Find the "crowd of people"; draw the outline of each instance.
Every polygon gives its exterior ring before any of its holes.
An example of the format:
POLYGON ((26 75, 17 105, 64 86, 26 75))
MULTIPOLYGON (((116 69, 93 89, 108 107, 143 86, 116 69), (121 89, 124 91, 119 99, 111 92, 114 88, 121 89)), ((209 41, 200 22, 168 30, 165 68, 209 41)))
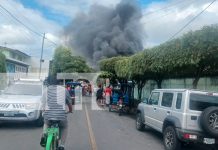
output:
POLYGON ((98 84, 98 89, 96 93, 96 99, 99 104, 103 106, 106 104, 107 107, 111 102, 112 94, 112 88, 114 88, 110 85, 105 87, 105 88, 100 84, 99 86, 98 84))

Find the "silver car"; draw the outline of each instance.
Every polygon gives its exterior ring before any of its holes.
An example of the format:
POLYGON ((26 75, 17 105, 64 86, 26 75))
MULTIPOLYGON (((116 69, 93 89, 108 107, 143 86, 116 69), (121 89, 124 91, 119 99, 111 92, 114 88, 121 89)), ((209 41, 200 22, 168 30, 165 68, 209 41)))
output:
POLYGON ((218 93, 216 92, 205 91, 186 89, 157 89, 152 91, 149 99, 147 99, 138 105, 137 111, 136 128, 141 131, 145 127, 150 127, 162 133, 163 137, 164 145, 166 150, 179 150, 183 143, 189 144, 190 143, 195 143, 206 144, 214 150, 218 150, 218 93))
POLYGON ((11 122, 24 121, 34 121, 36 126, 42 126, 43 124, 42 110, 43 106, 43 83, 41 82, 25 81, 21 81, 19 82, 15 82, 15 83, 11 85, 3 91, 2 92, 0 96, 0 122, 8 122, 13 121, 11 122))

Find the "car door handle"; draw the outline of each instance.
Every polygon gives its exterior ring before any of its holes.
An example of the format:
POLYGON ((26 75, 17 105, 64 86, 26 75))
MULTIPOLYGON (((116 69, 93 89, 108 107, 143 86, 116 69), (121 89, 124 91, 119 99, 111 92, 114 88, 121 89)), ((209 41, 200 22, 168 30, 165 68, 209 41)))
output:
POLYGON ((167 111, 167 115, 171 114, 170 113, 170 111, 167 111))
POLYGON ((158 108, 154 108, 155 112, 157 109, 158 108))

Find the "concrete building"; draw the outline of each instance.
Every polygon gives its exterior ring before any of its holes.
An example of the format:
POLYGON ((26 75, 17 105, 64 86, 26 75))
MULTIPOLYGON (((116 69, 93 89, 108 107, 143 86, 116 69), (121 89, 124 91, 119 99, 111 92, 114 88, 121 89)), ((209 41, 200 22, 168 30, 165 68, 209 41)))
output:
POLYGON ((0 52, 2 52, 6 57, 6 71, 12 80, 20 77, 25 75, 30 76, 34 78, 36 78, 40 77, 42 79, 46 79, 44 78, 48 77, 49 71, 49 60, 43 60, 41 70, 41 75, 39 75, 40 69, 40 59, 38 58, 32 57, 18 50, 13 49, 5 47, 1 47, 0 45, 0 52))
POLYGON ((18 50, 13 49, 5 47, 1 47, 0 45, 0 50, 6 57, 6 69, 7 73, 28 73, 29 68, 30 64, 30 59, 32 58, 28 55, 18 50))

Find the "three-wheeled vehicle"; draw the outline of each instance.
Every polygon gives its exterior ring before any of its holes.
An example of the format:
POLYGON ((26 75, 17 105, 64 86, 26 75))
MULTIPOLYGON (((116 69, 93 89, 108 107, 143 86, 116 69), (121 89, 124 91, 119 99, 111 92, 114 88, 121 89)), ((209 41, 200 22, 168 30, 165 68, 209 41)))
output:
POLYGON ((82 87, 80 82, 67 82, 66 85, 66 87, 69 92, 72 99, 72 105, 75 105, 76 93, 76 88, 79 87, 77 86, 82 87))
POLYGON ((113 111, 114 110, 118 111, 119 115, 122 115, 124 113, 129 113, 132 106, 133 106, 134 100, 134 86, 132 82, 128 82, 126 83, 121 83, 119 86, 115 85, 112 91, 112 95, 111 100, 109 107, 109 111, 113 111))

